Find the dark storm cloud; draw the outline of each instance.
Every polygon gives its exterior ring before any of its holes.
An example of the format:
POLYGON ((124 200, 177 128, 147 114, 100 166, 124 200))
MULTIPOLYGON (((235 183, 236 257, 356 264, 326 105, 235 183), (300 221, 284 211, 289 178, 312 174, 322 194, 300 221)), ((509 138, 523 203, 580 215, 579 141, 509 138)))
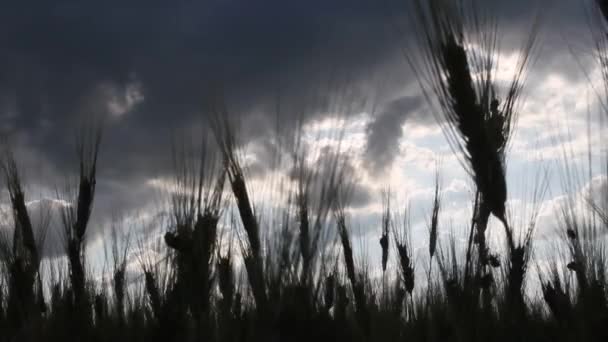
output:
MULTIPOLYGON (((132 81, 140 82, 145 99, 120 125, 128 127, 128 138, 118 132, 116 141, 142 144, 144 148, 159 148, 158 138, 167 137, 167 127, 187 126, 202 112, 204 95, 212 83, 220 78, 235 112, 248 112, 255 104, 260 111, 270 111, 277 94, 284 93, 289 108, 281 113, 288 119, 313 102, 315 107, 330 100, 317 99, 324 95, 331 99, 331 89, 318 90, 337 77, 345 82, 369 81, 370 74, 382 67, 383 57, 399 48, 392 29, 393 22, 407 30, 407 24, 401 25, 406 1, 379 2, 370 0, 286 2, 277 0, 258 2, 234 1, 123 1, 89 2, 61 1, 30 1, 5 3, 0 14, 2 31, 0 92, 5 106, 18 114, 6 119, 12 126, 34 132, 41 145, 52 140, 55 144, 72 142, 68 128, 73 128, 74 118, 104 110, 102 103, 108 88, 120 94, 132 81)), ((519 18, 530 6, 516 0, 511 6, 500 5, 503 15, 512 20, 519 18)), ((55 146, 55 154, 66 152, 55 146)), ((305 108, 313 113, 318 108, 305 108)))
MULTIPOLYGON (((231 110, 242 115, 253 110, 272 112, 275 98, 280 96, 286 99, 283 121, 304 111, 317 112, 332 99, 332 89, 326 89, 327 84, 340 84, 365 78, 358 70, 373 69, 387 49, 385 8, 367 0, 326 2, 322 1, 290 3, 282 1, 247 2, 243 1, 139 1, 126 3, 121 1, 97 2, 21 2, 5 3, 1 11, 0 98, 4 112, 15 113, 4 117, 4 126, 12 130, 26 130, 37 143, 58 159, 66 153, 80 117, 107 112, 108 92, 122 94, 133 81, 140 84, 144 101, 108 130, 106 149, 132 156, 156 152, 166 146, 171 130, 189 126, 200 117, 209 87, 219 80, 225 89, 231 110)), ((256 135, 250 129, 241 134, 256 135)))
POLYGON ((402 130, 402 126, 409 117, 414 117, 420 122, 431 121, 430 116, 423 115, 419 110, 422 103, 422 99, 413 97, 405 96, 389 103, 373 118, 366 128, 367 138, 367 143, 365 153, 365 159, 369 167, 373 172, 377 172, 390 165, 399 151, 399 141, 403 134, 402 130))
POLYGON ((123 95, 134 84, 139 85, 143 99, 121 117, 109 119, 102 148, 99 197, 110 198, 109 190, 131 189, 120 193, 111 203, 130 207, 137 204, 137 200, 124 195, 140 191, 144 178, 168 172, 171 136, 202 121, 205 94, 216 81, 220 81, 228 99, 230 110, 245 115, 249 112, 269 113, 241 130, 244 139, 259 134, 265 120, 273 119, 275 98, 280 96, 284 104, 280 119, 286 121, 306 110, 313 114, 331 106, 332 94, 329 83, 338 87, 365 77, 353 71, 378 63, 376 55, 383 53, 386 45, 385 26, 382 20, 383 8, 379 8, 371 1, 356 1, 289 3, 282 1, 249 2, 239 1, 151 1, 121 2, 26 1, 3 4, 0 13, 0 101, 2 129, 13 136, 27 135, 27 144, 51 162, 59 175, 75 171, 74 136, 84 116, 109 116, 108 102, 123 95))
MULTIPOLYGON (((403 59, 395 59, 402 46, 412 42, 407 21, 407 1, 347 0, 267 1, 121 1, 4 1, 0 6, 0 129, 26 143, 31 155, 42 156, 55 179, 75 171, 74 136, 84 116, 109 116, 102 151, 96 208, 99 216, 110 211, 136 209, 151 198, 153 191, 146 186, 146 179, 170 172, 170 140, 185 129, 196 130, 204 123, 205 98, 219 83, 224 90, 231 112, 241 115, 244 122, 239 132, 241 140, 259 138, 277 117, 276 104, 280 101, 279 122, 288 127, 299 116, 313 117, 340 108, 340 101, 365 104, 376 88, 375 81, 399 73, 389 86, 403 87, 414 82, 403 59), (116 106, 124 107, 124 114, 112 116, 116 106)), ((404 99, 378 105, 383 110, 368 127, 368 160, 376 169, 393 160, 395 143, 401 135, 400 124, 418 105, 414 99, 404 99)), ((577 1, 555 0, 546 11, 548 31, 559 37, 554 26, 579 27, 585 24, 573 12, 577 1)), ((499 6, 505 33, 522 31, 521 19, 530 13, 527 0, 492 2, 490 6, 499 6)), ((546 55, 551 60, 567 54, 567 48, 555 39, 546 55)), ((370 197, 360 190, 357 202, 366 203, 370 197)))

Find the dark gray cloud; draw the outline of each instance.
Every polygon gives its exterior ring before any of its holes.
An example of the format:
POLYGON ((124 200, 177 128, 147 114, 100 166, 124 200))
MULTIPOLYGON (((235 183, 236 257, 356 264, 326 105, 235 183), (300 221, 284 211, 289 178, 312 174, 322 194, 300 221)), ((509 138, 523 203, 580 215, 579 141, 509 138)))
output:
POLYGON ((372 172, 377 172, 390 165, 399 151, 399 141, 403 134, 402 130, 402 126, 408 118, 415 117, 416 121, 421 122, 432 122, 432 116, 421 114, 419 110, 423 102, 421 98, 405 96, 389 103, 373 118, 366 128, 367 138, 367 143, 365 153, 365 159, 372 172))
MULTIPOLYGON (((245 115, 254 111, 273 112, 275 98, 280 96, 285 103, 281 120, 288 120, 303 111, 313 114, 328 106, 341 86, 365 78, 358 70, 371 69, 382 60, 376 56, 384 54, 388 45, 384 20, 385 8, 367 0, 331 2, 314 1, 301 4, 272 1, 253 3, 242 1, 140 1, 85 2, 62 1, 50 3, 41 1, 5 3, 1 11, 0 82, 1 106, 4 110, 3 125, 13 131, 25 130, 41 146, 63 164, 82 116, 108 114, 107 103, 112 93, 122 94, 134 83, 140 84, 143 100, 120 120, 114 120, 108 129, 105 147, 109 154, 120 154, 136 158, 166 149, 172 131, 190 126, 204 114, 204 100, 211 87, 219 81, 226 92, 231 111, 245 115)), ((119 162, 131 167, 141 163, 123 157, 119 162)), ((248 128, 240 134, 255 136, 248 128)))

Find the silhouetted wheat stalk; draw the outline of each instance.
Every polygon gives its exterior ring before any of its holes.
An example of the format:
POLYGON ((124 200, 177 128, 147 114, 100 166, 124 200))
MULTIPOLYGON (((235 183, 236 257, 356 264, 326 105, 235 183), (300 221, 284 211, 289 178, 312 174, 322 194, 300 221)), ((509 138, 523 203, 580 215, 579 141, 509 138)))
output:
POLYGON ((432 273, 433 259, 435 255, 437 245, 439 222, 439 216, 441 208, 441 188, 439 176, 439 170, 436 171, 435 184, 433 203, 429 225, 429 267, 427 279, 428 280, 427 289, 427 297, 431 297, 432 283, 432 273))
POLYGON ((382 293, 383 299, 387 299, 386 288, 386 272, 388 261, 389 256, 390 238, 389 234, 391 229, 391 215, 390 198, 391 194, 390 189, 383 192, 383 208, 381 220, 381 236, 379 240, 380 248, 381 246, 382 256, 381 262, 382 268, 382 293))
MULTIPOLYGON (((25 197, 18 168, 13 153, 7 149, 2 156, 1 165, 9 195, 11 208, 12 219, 14 227, 11 247, 9 247, 9 241, 8 237, 3 238, 3 255, 7 269, 5 274, 8 275, 8 282, 7 315, 10 321, 11 328, 18 332, 23 328, 27 320, 39 313, 35 306, 38 302, 44 306, 43 294, 41 290, 40 265, 40 250, 43 241, 36 240, 32 223, 26 204, 25 197)), ((47 227, 41 227, 42 238, 47 227)))
POLYGON ((319 245, 326 236, 326 228, 328 216, 335 203, 338 189, 343 181, 343 166, 344 160, 339 155, 335 155, 329 162, 321 165, 309 165, 307 161, 310 152, 302 145, 300 134, 296 134, 293 155, 293 170, 296 176, 295 198, 297 210, 297 216, 299 231, 298 241, 302 260, 302 265, 300 277, 300 282, 308 287, 308 282, 312 280, 315 263, 318 259, 319 245))
POLYGON ((593 213, 580 213, 577 209, 575 203, 569 202, 564 206, 561 218, 562 230, 565 234, 564 239, 568 244, 567 269, 574 274, 576 281, 575 295, 570 299, 574 304, 574 311, 567 314, 572 315, 580 313, 586 315, 590 318, 585 322, 585 329, 580 332, 589 338, 597 334, 603 329, 608 312, 608 296, 605 291, 606 277, 606 268, 608 257, 605 241, 601 236, 605 233, 605 228, 593 213))
POLYGON ((401 282, 402 287, 409 296, 412 304, 409 308, 412 315, 414 314, 414 302, 412 294, 413 294, 415 283, 415 263, 413 259, 413 249, 411 241, 411 233, 410 214, 408 209, 406 208, 401 215, 401 221, 398 225, 392 224, 393 235, 397 252, 398 261, 399 279, 401 282))
MULTIPOLYGON (((113 285, 115 305, 115 309, 117 313, 117 317, 120 324, 124 324, 125 320, 126 280, 126 274, 127 258, 130 246, 130 234, 123 232, 123 225, 120 223, 118 218, 115 217, 110 228, 110 247, 104 249, 106 260, 111 259, 111 264, 113 271, 113 285)), ((96 299, 96 303, 102 299, 100 298, 96 299)), ((95 305, 102 305, 100 303, 95 305)))
POLYGON ((357 319, 365 334, 369 334, 369 321, 367 303, 365 295, 364 285, 356 271, 355 267, 352 244, 351 245, 350 236, 346 223, 346 216, 344 210, 343 204, 337 204, 335 211, 336 223, 338 229, 338 233, 342 247, 344 262, 347 276, 352 288, 352 292, 354 296, 357 315, 357 319))
MULTIPOLYGON (((171 198, 171 210, 174 227, 164 235, 166 244, 175 251, 175 261, 177 268, 177 278, 173 291, 178 299, 177 303, 185 313, 189 309, 196 319, 201 321, 203 326, 209 323, 209 314, 211 289, 216 243, 217 227, 223 205, 222 200, 225 177, 225 170, 217 165, 213 154, 209 150, 204 137, 199 148, 184 146, 173 149, 175 183, 171 198)), ((202 329, 199 335, 208 333, 207 329, 202 329)))
POLYGON ((166 257, 161 260, 154 260, 148 254, 149 250, 158 251, 163 244, 159 240, 159 243, 147 246, 144 240, 144 236, 140 236, 137 242, 137 251, 136 256, 143 273, 144 280, 145 296, 147 298, 151 313, 151 320, 158 323, 163 317, 163 300, 166 295, 166 290, 171 276, 167 266, 170 258, 166 257))
POLYGON ((244 257, 244 261, 252 291, 256 302, 257 307, 260 312, 266 312, 268 299, 264 279, 264 268, 259 227, 259 223, 257 219, 251 202, 249 196, 242 167, 238 157, 238 152, 233 131, 228 121, 228 112, 223 98, 213 101, 214 106, 212 110, 211 126, 224 161, 224 166, 237 206, 243 226, 248 238, 247 242, 247 246, 242 245, 242 253, 244 257))
POLYGON ((552 314, 559 323, 566 324, 571 321, 572 307, 573 305, 570 298, 569 291, 569 285, 563 282, 554 264, 550 272, 550 274, 547 280, 540 279, 543 296, 544 300, 552 314))
POLYGON ((506 268, 505 290, 506 292, 505 300, 507 304, 511 309, 511 313, 516 319, 520 319, 524 317, 525 309, 525 286, 533 250, 533 239, 537 224, 538 216, 540 212, 540 207, 548 188, 548 177, 546 173, 539 172, 536 177, 534 183, 534 188, 531 201, 533 203, 531 208, 530 215, 525 227, 517 237, 509 236, 507 245, 508 261, 506 268))
POLYGON ((71 205, 63 207, 61 215, 64 231, 66 250, 70 266, 70 277, 76 310, 73 314, 76 319, 81 320, 82 325, 86 325, 90 317, 89 299, 86 288, 85 251, 85 235, 92 211, 96 185, 97 163, 102 134, 101 126, 85 129, 83 135, 78 138, 76 149, 79 160, 79 169, 78 184, 76 189, 67 189, 65 196, 71 205))
MULTIPOLYGON (((421 37, 419 43, 422 48, 421 62, 417 64, 411 56, 409 60, 429 102, 439 104, 438 120, 453 149, 462 153, 465 167, 474 180, 479 196, 476 208, 476 236, 474 240, 479 245, 480 263, 488 265, 490 256, 487 251, 485 233, 490 213, 502 221, 508 237, 512 235, 505 216, 507 195, 505 172, 505 154, 518 114, 522 89, 525 82, 538 31, 538 19, 534 22, 529 38, 523 47, 511 82, 501 103, 499 86, 494 78, 498 61, 498 30, 494 19, 482 12, 480 2, 473 0, 461 0, 453 1, 435 0, 425 1, 415 0, 414 4, 417 26, 421 37)), ((510 249, 514 248, 512 241, 509 237, 510 249)))

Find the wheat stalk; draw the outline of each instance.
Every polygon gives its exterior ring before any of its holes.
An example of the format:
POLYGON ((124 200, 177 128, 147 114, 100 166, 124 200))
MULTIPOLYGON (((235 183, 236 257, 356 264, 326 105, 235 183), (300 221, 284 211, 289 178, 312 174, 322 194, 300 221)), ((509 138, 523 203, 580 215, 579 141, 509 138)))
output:
POLYGON ((488 216, 492 214, 502 221, 508 231, 505 213, 505 204, 507 197, 505 174, 505 152, 518 116, 521 94, 534 48, 538 29, 538 20, 534 23, 528 40, 522 48, 516 69, 502 103, 499 98, 500 94, 495 78, 498 55, 498 31, 494 19, 481 12, 479 2, 474 0, 459 0, 455 1, 433 0, 425 1, 415 0, 414 7, 423 55, 421 62, 415 63, 413 56, 408 58, 430 104, 439 103, 437 117, 452 148, 464 156, 463 164, 473 179, 481 195, 479 216, 480 234, 484 234, 488 216))

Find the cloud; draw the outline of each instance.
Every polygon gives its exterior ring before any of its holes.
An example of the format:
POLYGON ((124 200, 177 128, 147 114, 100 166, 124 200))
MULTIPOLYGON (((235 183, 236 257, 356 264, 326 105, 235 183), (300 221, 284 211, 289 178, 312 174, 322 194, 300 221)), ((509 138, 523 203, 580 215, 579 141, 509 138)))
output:
POLYGON ((422 104, 422 100, 418 98, 406 96, 393 101, 387 104, 373 119, 366 127, 367 142, 365 154, 365 158, 368 166, 372 172, 377 172, 382 170, 383 168, 390 167, 397 153, 399 153, 399 143, 403 135, 403 126, 408 118, 415 116, 422 104))
POLYGON ((584 184, 579 183, 575 183, 568 185, 564 192, 542 202, 540 206, 538 225, 537 240, 544 241, 558 241, 563 232, 562 230, 566 228, 564 221, 567 219, 579 224, 588 223, 595 214, 592 205, 596 205, 601 210, 606 210, 606 194, 608 190, 608 181, 606 175, 595 175, 592 179, 586 180, 584 184))

